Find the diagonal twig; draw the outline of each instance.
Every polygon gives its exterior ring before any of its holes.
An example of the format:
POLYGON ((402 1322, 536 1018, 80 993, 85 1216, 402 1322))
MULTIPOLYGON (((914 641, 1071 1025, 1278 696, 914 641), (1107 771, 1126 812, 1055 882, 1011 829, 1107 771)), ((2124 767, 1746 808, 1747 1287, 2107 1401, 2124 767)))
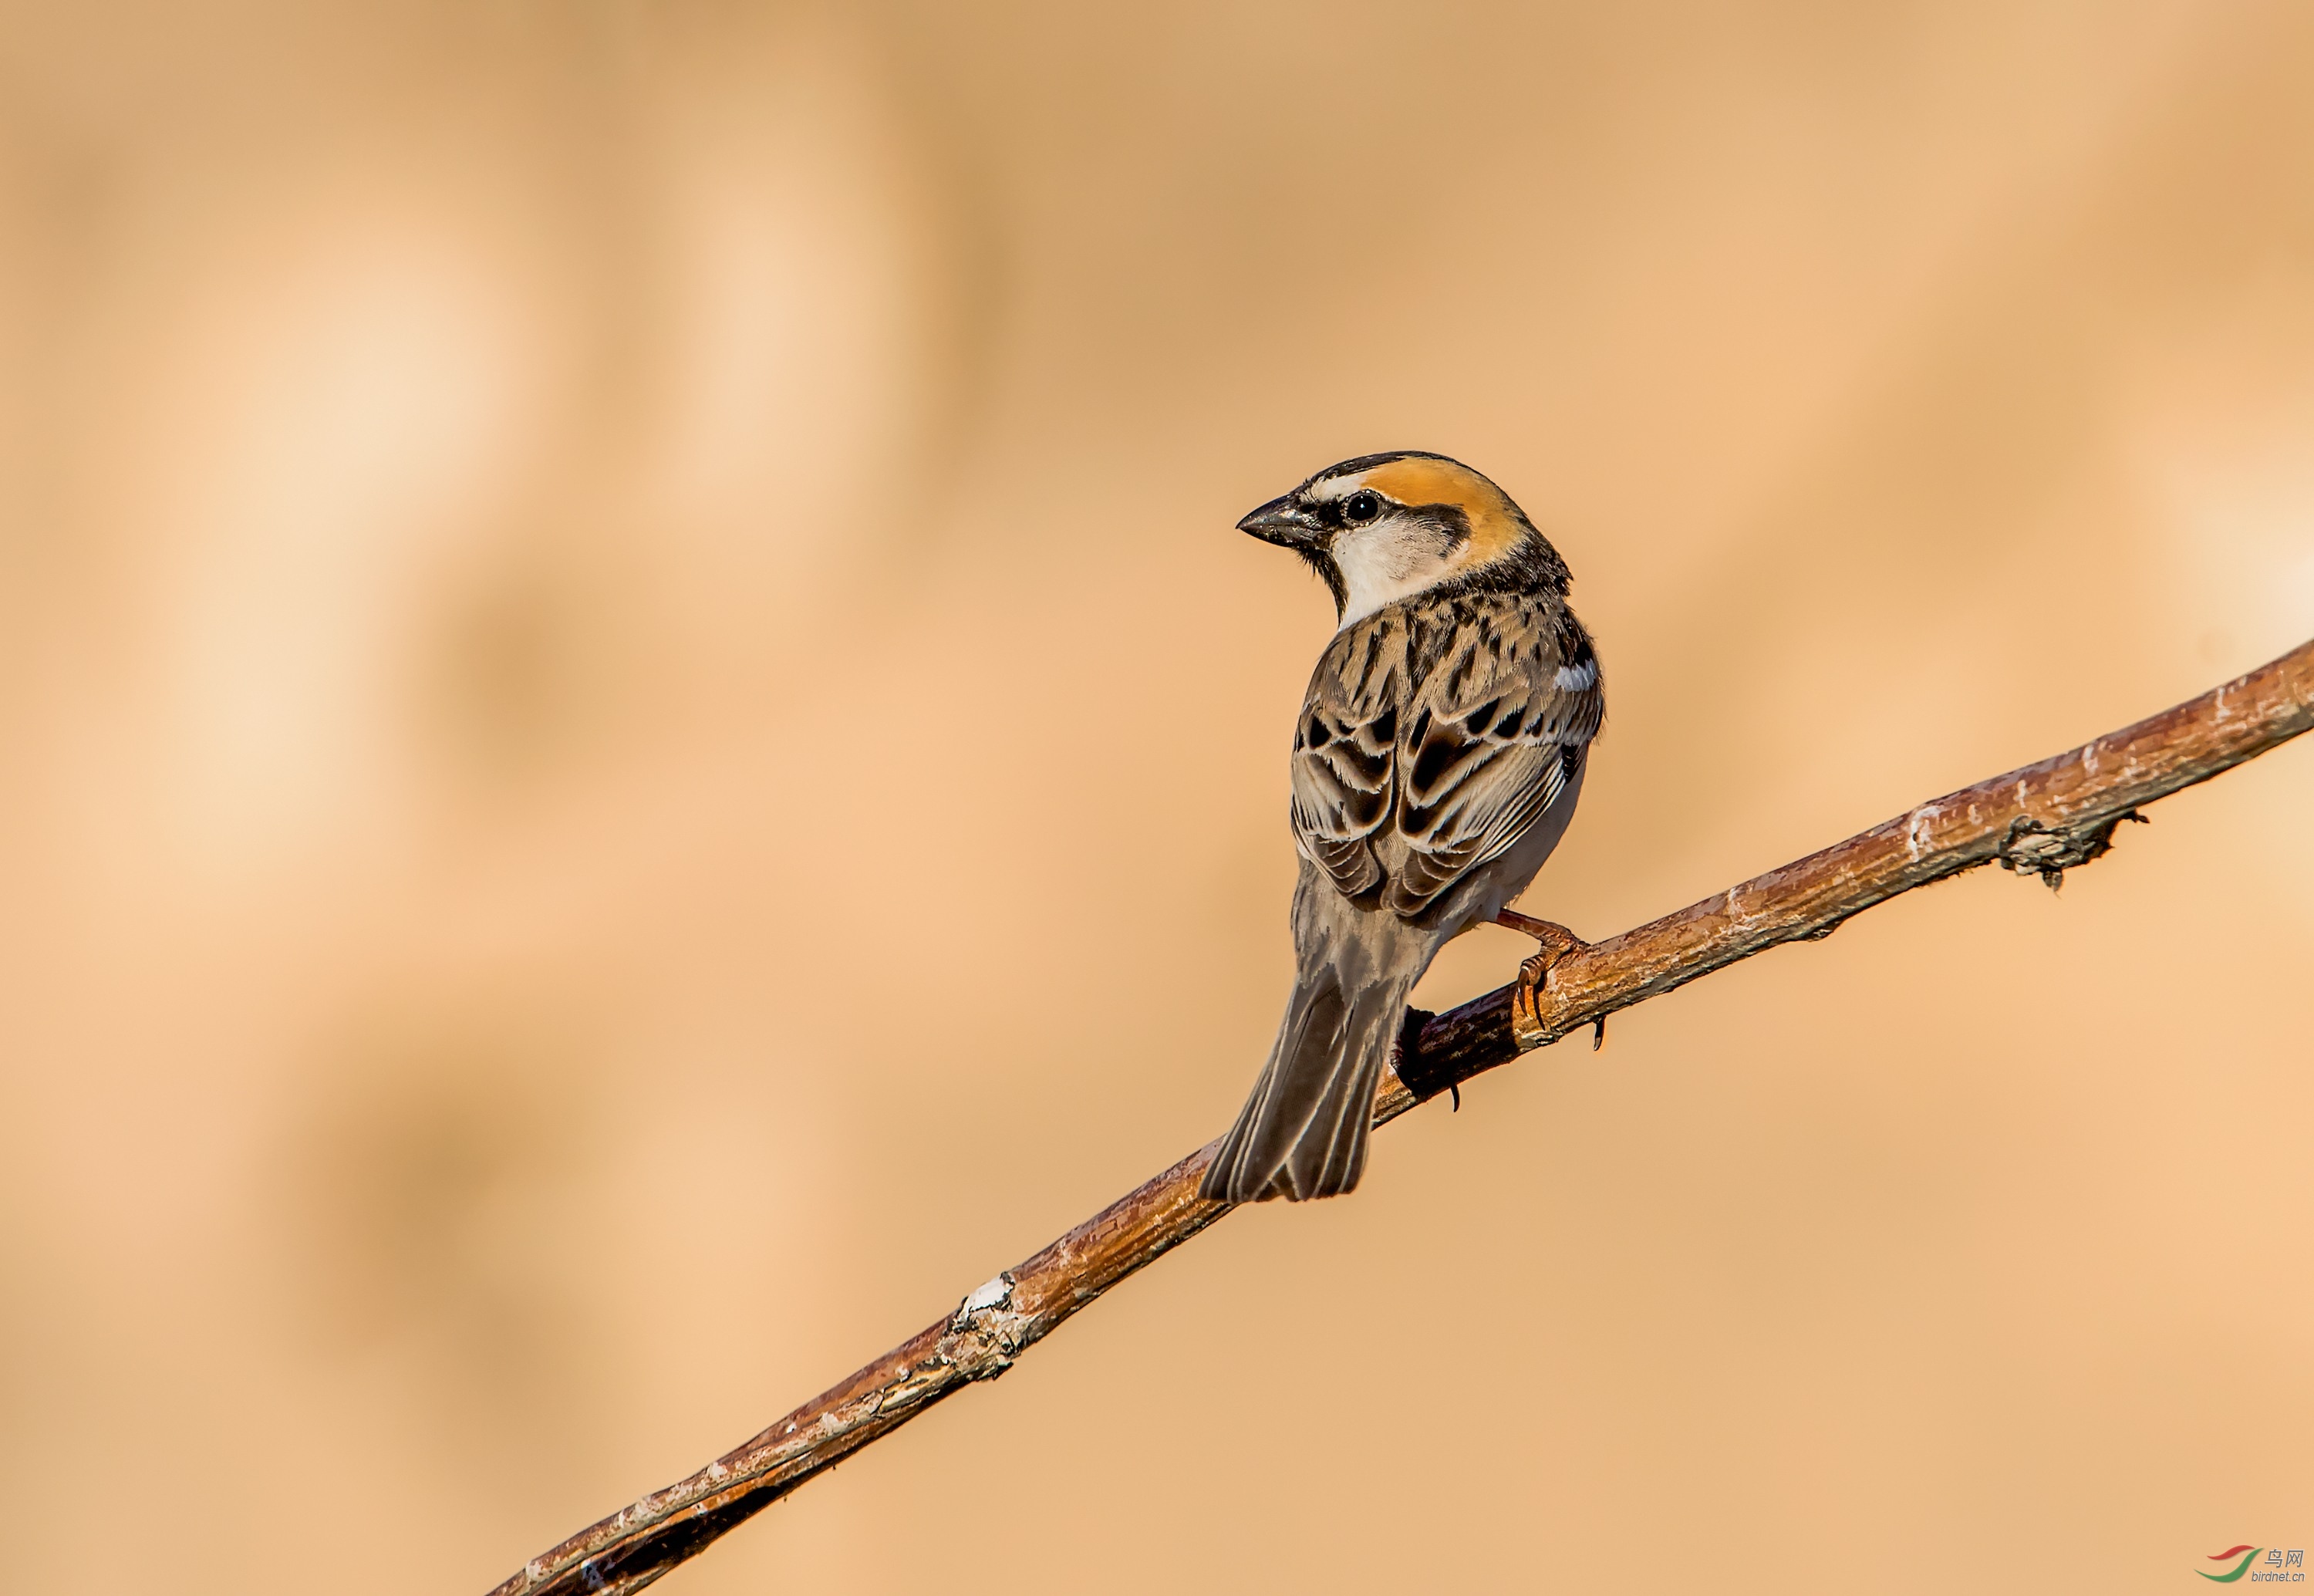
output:
MULTIPOLYGON (((1374 1104, 1377 1126, 1472 1076, 1781 942, 1825 938, 1848 918, 1898 894, 1990 862, 2057 885, 2065 870, 2095 860, 2141 807, 2227 771, 2314 727, 2314 641, 2194 700, 2068 752, 1933 800, 1848 840, 1601 943, 1565 949, 1541 973, 1437 1016, 1412 1015, 1395 1074, 1384 1078, 1374 1104)), ((636 1592, 813 1477, 973 1382, 992 1379, 1079 1309, 1230 1212, 1196 1195, 1214 1146, 1207 1145, 969 1295, 954 1310, 699 1473, 640 1500, 529 1562, 490 1596, 636 1592)))

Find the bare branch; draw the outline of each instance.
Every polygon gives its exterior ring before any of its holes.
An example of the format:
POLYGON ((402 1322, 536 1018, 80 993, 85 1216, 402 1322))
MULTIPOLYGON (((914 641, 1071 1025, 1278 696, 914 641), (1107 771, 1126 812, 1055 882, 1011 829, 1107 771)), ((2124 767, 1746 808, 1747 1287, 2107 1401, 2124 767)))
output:
MULTIPOLYGON (((2107 851, 2114 830, 2143 806, 2227 771, 2314 727, 2314 641, 2209 693, 2070 752, 1936 799, 1849 840, 1603 942, 1563 952, 1537 980, 1523 979, 1440 1016, 1414 1016, 1396 1078, 1385 1078, 1374 1106, 1378 1126, 1468 1078, 1779 943, 1826 937, 1847 919, 1898 894, 1990 862, 2056 884, 2107 851)), ((1079 1309, 1230 1212, 1196 1195, 1214 1146, 1207 1145, 970 1295, 955 1310, 699 1473, 643 1499, 533 1560, 490 1596, 635 1592, 799 1486, 973 1381, 993 1379, 1079 1309)))

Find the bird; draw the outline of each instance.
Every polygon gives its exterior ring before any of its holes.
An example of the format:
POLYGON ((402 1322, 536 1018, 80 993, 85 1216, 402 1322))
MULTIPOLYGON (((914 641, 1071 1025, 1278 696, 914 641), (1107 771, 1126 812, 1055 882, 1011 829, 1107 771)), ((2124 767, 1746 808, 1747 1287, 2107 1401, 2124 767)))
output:
POLYGON ((1567 602, 1572 575, 1559 552, 1508 495, 1481 473, 1442 454, 1402 451, 1361 456, 1328 467, 1241 518, 1238 529, 1300 555, 1331 591, 1338 627, 1316 663, 1292 737, 1289 819, 1299 863, 1290 916, 1297 964, 1294 983, 1267 1063, 1199 1184, 1202 1197, 1229 1204, 1329 1197, 1352 1191, 1364 1171, 1376 1080, 1401 1036, 1409 994, 1446 941, 1485 921, 1574 940, 1559 928, 1509 912, 1568 828, 1603 716, 1603 690, 1594 643, 1567 602))

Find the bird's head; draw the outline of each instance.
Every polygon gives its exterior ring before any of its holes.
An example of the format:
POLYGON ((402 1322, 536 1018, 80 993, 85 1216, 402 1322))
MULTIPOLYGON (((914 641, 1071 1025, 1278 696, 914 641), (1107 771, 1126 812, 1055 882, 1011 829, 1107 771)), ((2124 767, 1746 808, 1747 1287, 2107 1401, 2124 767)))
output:
POLYGON ((1289 492, 1259 507, 1238 524, 1241 530, 1297 552, 1316 570, 1334 595, 1340 623, 1346 627, 1386 605, 1450 583, 1565 593, 1569 578, 1563 561, 1514 501, 1487 478, 1445 455, 1410 451, 1364 456, 1328 467, 1289 492))

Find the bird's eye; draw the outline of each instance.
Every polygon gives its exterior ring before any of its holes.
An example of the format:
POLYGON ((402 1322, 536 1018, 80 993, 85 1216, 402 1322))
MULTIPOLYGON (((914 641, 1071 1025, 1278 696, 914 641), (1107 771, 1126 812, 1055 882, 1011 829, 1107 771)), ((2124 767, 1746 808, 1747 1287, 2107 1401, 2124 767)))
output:
POLYGON ((1380 515, 1382 502, 1375 492, 1362 490, 1348 497, 1341 503, 1344 520, 1356 525, 1371 521, 1380 515))

